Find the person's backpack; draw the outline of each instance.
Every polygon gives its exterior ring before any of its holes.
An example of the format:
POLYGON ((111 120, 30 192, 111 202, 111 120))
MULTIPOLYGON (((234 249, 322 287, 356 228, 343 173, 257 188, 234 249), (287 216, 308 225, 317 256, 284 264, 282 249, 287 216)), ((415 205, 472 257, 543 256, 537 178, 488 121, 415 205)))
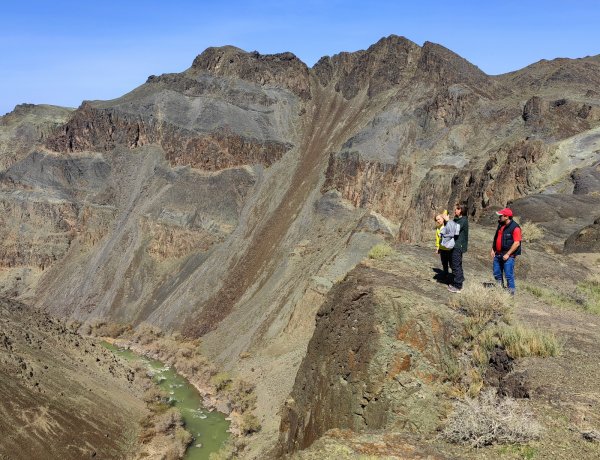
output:
POLYGON ((460 225, 454 221, 450 219, 446 224, 440 233, 441 238, 440 245, 446 249, 453 249, 455 245, 455 237, 459 235, 460 229, 460 225))

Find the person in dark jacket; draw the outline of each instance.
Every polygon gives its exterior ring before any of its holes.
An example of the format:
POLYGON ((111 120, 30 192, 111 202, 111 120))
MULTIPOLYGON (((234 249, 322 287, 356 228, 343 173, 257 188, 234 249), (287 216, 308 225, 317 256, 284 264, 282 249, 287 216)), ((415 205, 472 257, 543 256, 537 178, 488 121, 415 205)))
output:
POLYGON ((514 272, 515 257, 521 254, 521 247, 522 235, 520 226, 513 220, 513 211, 507 207, 495 213, 499 216, 498 221, 498 227, 496 231, 492 245, 491 255, 493 259, 493 274, 496 282, 504 288, 504 282, 503 278, 505 277, 508 290, 514 295, 516 290, 514 272))
POLYGON ((453 293, 459 293, 462 289, 464 281, 464 276, 462 264, 463 254, 467 252, 468 246, 468 219, 466 215, 466 206, 458 203, 455 205, 454 220, 459 226, 460 230, 458 236, 455 237, 455 243, 451 258, 451 268, 454 275, 453 283, 448 285, 448 290, 453 293))

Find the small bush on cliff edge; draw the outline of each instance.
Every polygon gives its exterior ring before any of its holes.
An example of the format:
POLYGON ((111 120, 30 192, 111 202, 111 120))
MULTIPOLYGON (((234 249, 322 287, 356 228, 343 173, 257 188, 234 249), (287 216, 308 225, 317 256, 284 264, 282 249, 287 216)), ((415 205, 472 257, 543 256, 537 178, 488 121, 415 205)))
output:
POLYGON ((494 389, 483 392, 476 398, 469 398, 457 401, 454 407, 454 411, 449 417, 445 428, 442 433, 442 437, 449 442, 469 445, 473 447, 481 447, 492 444, 523 443, 539 438, 541 431, 540 425, 534 420, 533 415, 529 412, 515 400, 511 398, 499 398, 494 389))
POLYGON ((241 432, 245 435, 247 435, 258 432, 262 429, 261 425, 257 417, 249 412, 243 414, 241 419, 240 428, 241 432))
POLYGON ((384 243, 380 243, 372 247, 367 256, 371 259, 379 260, 384 258, 393 253, 394 251, 389 245, 384 243))
POLYGON ((220 392, 224 390, 228 389, 232 381, 231 377, 227 372, 218 373, 211 378, 211 382, 214 386, 217 392, 220 392))
POLYGON ((557 356, 560 352, 561 347, 558 341, 554 335, 541 330, 529 328, 522 325, 514 325, 512 326, 504 325, 495 328, 489 331, 489 336, 483 338, 482 342, 485 343, 487 349, 490 350, 497 344, 503 347, 511 357, 518 358, 535 356, 542 357, 550 357, 557 356))
POLYGON ((501 320, 505 322, 510 322, 512 313, 512 300, 509 294, 501 289, 493 289, 485 288, 479 284, 465 288, 460 296, 453 297, 450 302, 450 306, 460 311, 466 315, 465 326, 465 334, 467 339, 472 339, 478 336, 487 326, 490 322, 501 320))

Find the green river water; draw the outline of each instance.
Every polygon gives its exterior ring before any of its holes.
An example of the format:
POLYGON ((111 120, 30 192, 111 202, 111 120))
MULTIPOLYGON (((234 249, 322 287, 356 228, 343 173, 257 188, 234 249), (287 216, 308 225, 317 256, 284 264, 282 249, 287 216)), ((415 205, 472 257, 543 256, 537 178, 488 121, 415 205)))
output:
POLYGON ((187 450, 184 459, 189 460, 207 460, 210 454, 219 450, 228 437, 229 422, 225 419, 225 415, 216 411, 210 412, 203 407, 201 397, 195 387, 173 369, 158 361, 141 356, 128 349, 118 347, 103 341, 104 346, 115 354, 129 361, 137 361, 145 364, 153 376, 154 382, 170 396, 172 405, 180 410, 184 421, 186 430, 192 434, 194 440, 187 450))

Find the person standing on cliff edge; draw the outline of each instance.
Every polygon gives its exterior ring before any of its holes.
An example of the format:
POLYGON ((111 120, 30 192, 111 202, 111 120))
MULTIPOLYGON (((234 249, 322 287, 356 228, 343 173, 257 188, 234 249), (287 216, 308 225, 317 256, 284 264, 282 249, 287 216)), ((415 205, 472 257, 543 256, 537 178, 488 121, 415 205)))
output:
POLYGON ((453 283, 448 285, 448 290, 452 293, 460 293, 463 287, 464 279, 463 267, 462 266, 463 254, 467 252, 468 246, 468 219, 466 215, 466 206, 462 204, 458 203, 455 205, 454 220, 459 226, 459 234, 455 238, 455 243, 451 258, 451 267, 454 278, 453 283))
POLYGON ((495 279, 498 284, 504 287, 503 274, 506 280, 508 290, 513 296, 515 293, 515 286, 514 267, 516 256, 521 254, 521 245, 522 235, 520 226, 513 220, 513 211, 507 207, 495 213, 499 216, 498 221, 498 226, 492 243, 491 256, 493 260, 493 274, 495 279))

